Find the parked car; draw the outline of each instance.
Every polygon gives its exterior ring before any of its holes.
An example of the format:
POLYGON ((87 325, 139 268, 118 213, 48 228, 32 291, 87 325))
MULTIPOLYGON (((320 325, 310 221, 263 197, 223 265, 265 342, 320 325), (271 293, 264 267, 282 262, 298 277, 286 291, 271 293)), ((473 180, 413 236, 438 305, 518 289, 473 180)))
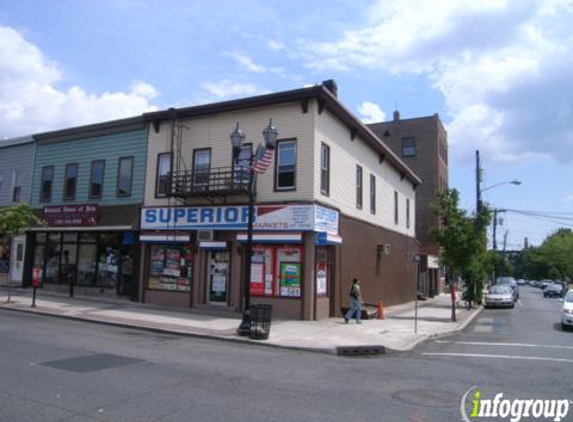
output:
POLYGON ((540 286, 541 290, 545 290, 549 285, 553 284, 553 281, 551 280, 543 280, 540 286))
POLYGON ((506 307, 513 308, 515 305, 515 298, 513 290, 510 285, 492 285, 488 290, 485 296, 485 300, 484 305, 485 308, 496 307, 506 307))
POLYGON ((519 290, 517 282, 515 278, 513 277, 497 277, 495 285, 503 285, 511 287, 512 290, 514 295, 514 301, 518 300, 519 298, 519 290))
POLYGON ((519 286, 523 286, 526 285, 526 281, 523 279, 519 279, 518 278, 517 283, 519 286))
POLYGON ((563 305, 561 315, 561 325, 564 330, 569 327, 573 326, 573 289, 568 291, 563 301, 563 305))
POLYGON ((544 290, 543 295, 545 298, 550 297, 563 297, 563 293, 564 291, 563 286, 564 285, 555 283, 556 284, 549 284, 544 290))

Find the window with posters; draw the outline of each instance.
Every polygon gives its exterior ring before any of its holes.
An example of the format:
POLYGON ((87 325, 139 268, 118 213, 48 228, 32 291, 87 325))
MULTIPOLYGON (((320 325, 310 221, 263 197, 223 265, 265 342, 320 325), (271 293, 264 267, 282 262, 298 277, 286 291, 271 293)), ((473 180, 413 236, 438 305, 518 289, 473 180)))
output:
POLYGON ((302 273, 302 246, 298 245, 253 245, 252 251, 251 276, 251 295, 256 296, 301 298, 302 273), (285 266, 282 264, 292 264, 296 264, 292 266, 285 266))
POLYGON ((191 285, 193 266, 193 254, 191 245, 161 244, 153 245, 150 247, 148 289, 153 290, 161 290, 187 292, 191 292, 191 285))

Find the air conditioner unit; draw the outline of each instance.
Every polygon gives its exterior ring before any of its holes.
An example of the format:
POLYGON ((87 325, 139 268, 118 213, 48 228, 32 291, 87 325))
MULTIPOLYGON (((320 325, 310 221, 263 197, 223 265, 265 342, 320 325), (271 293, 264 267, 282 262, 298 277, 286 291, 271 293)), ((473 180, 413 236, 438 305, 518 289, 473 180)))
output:
POLYGON ((198 242, 205 241, 213 241, 214 237, 214 232, 211 230, 198 230, 197 235, 197 240, 198 242))
POLYGON ((391 250, 390 244, 384 244, 384 253, 386 254, 390 254, 391 250))

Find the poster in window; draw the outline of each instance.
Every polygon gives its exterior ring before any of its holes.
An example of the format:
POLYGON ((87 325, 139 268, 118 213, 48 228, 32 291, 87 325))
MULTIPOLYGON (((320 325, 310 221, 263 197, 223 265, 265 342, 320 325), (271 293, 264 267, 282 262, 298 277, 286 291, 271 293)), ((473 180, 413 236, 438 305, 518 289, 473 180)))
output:
POLYGON ((254 262, 251 264, 251 268, 250 287, 251 295, 265 295, 265 263, 258 263, 254 262))
POLYGON ((280 291, 280 295, 284 297, 301 297, 301 263, 288 263, 281 263, 280 291))
POLYGON ((317 295, 325 296, 327 293, 327 267, 325 262, 317 262, 316 279, 316 291, 317 295))
POLYGON ((264 263, 264 289, 261 295, 269 296, 273 296, 273 284, 274 280, 273 267, 273 246, 255 245, 253 248, 252 262, 260 263, 264 263))
POLYGON ((276 263, 276 283, 275 294, 278 294, 283 297, 279 283, 281 279, 281 264, 286 262, 301 263, 302 261, 302 247, 295 245, 287 245, 283 246, 276 246, 276 255, 275 259, 276 263))

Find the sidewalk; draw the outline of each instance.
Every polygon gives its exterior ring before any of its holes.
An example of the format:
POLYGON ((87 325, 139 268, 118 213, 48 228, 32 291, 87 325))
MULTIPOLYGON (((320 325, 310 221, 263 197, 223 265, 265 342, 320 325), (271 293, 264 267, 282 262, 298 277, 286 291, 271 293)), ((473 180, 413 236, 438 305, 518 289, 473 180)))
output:
POLYGON ((334 318, 318 321, 273 320, 268 341, 253 340, 235 335, 240 322, 240 316, 232 316, 191 309, 177 310, 133 302, 107 302, 85 298, 71 298, 39 291, 36 302, 37 308, 31 309, 32 295, 31 290, 12 289, 12 303, 6 304, 6 289, 1 289, 0 294, 0 310, 11 310, 149 330, 257 344, 285 348, 348 355, 383 353, 390 351, 407 351, 424 341, 461 331, 480 313, 481 307, 467 311, 457 307, 457 322, 451 322, 451 305, 450 296, 445 294, 418 303, 417 333, 414 332, 415 324, 414 302, 385 308, 383 320, 364 320, 360 326, 353 321, 345 324, 343 318, 334 318))

